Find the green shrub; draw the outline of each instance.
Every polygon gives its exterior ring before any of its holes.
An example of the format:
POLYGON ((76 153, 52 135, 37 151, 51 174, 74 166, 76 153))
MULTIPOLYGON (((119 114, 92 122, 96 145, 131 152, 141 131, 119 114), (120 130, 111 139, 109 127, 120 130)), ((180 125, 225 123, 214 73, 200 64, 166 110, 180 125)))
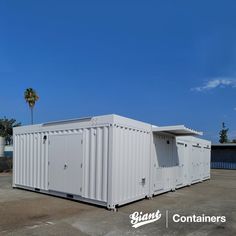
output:
POLYGON ((10 172, 12 169, 12 158, 2 157, 0 157, 0 172, 10 172))

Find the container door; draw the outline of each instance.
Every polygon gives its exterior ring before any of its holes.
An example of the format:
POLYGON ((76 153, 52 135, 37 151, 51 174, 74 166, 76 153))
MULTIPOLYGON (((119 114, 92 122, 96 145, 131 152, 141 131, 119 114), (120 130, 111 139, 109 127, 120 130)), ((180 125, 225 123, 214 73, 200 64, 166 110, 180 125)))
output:
POLYGON ((82 164, 83 160, 82 139, 82 134, 67 134, 65 135, 51 135, 49 138, 49 189, 60 192, 71 194, 82 195, 82 164))
POLYGON ((177 142, 177 152, 179 163, 177 164, 179 164, 176 169, 176 186, 182 186, 184 184, 185 180, 185 170, 186 152, 186 148, 185 143, 181 142, 177 142))
POLYGON ((171 189, 172 188, 171 184, 173 181, 172 182, 173 177, 173 173, 172 173, 174 170, 174 168, 168 167, 164 168, 163 167, 164 179, 163 177, 164 183, 164 189, 167 190, 171 189))
POLYGON ((192 172, 191 170, 192 176, 191 176, 192 178, 192 182, 194 182, 200 180, 200 166, 201 150, 201 146, 196 145, 192 145, 192 154, 191 152, 192 158, 192 172))
POLYGON ((63 192, 65 191, 66 181, 65 173, 64 169, 64 165, 66 161, 66 159, 65 136, 59 135, 55 135, 57 136, 50 136, 49 139, 49 189, 52 190, 63 192))
POLYGON ((191 161, 191 156, 189 154, 189 148, 191 148, 189 143, 185 143, 185 150, 184 154, 183 169, 184 181, 184 185, 190 184, 191 183, 190 176, 190 169, 189 169, 191 161))
POLYGON ((74 135, 68 135, 67 138, 67 154, 66 159, 67 161, 66 166, 67 164, 66 173, 66 184, 67 182, 66 192, 69 193, 78 195, 82 195, 82 175, 83 155, 82 142, 83 144, 82 134, 78 134, 74 135))
POLYGON ((175 162, 173 155, 173 138, 168 136, 160 135, 154 135, 154 142, 155 146, 153 159, 154 161, 154 173, 153 184, 154 192, 156 193, 160 192, 165 189, 170 189, 173 181, 173 176, 172 171, 173 167, 177 165, 175 162))
POLYGON ((155 172, 154 185, 154 192, 157 192, 163 190, 164 188, 163 172, 163 169, 165 168, 155 168, 155 172))
POLYGON ((203 157, 204 169, 203 178, 208 178, 210 175, 210 171, 209 173, 210 167, 210 148, 209 148, 205 146, 203 148, 203 157))

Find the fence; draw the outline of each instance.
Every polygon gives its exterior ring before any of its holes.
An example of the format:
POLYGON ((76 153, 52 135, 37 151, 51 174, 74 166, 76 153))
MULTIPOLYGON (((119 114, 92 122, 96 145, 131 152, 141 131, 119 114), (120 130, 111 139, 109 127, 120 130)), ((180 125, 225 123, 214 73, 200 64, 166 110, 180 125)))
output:
POLYGON ((211 168, 214 169, 236 169, 236 163, 230 162, 211 162, 211 168))
POLYGON ((217 145, 212 145, 211 156, 211 168, 214 169, 236 169, 236 144, 215 144, 217 145))

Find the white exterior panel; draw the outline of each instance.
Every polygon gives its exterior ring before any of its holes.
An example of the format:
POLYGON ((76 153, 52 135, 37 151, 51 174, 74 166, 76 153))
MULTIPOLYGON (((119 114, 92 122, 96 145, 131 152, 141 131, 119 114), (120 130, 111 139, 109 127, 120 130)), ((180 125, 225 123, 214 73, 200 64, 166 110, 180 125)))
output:
POLYGON ((142 198, 149 194, 149 167, 150 159, 149 161, 150 153, 149 155, 150 145, 150 133, 148 130, 144 130, 132 127, 115 125, 113 128, 113 137, 114 141, 112 161, 112 182, 116 187, 112 189, 112 205, 122 204, 142 198))
POLYGON ((31 133, 19 134, 15 135, 14 140, 14 184, 19 185, 48 190, 48 143, 42 145, 40 141, 42 136, 48 134, 45 132, 41 133, 31 133))
POLYGON ((175 178, 177 170, 176 169, 178 166, 178 162, 177 155, 175 155, 175 140, 173 136, 166 134, 153 133, 152 144, 152 150, 151 165, 152 171, 150 193, 154 192, 153 193, 154 195, 171 190, 171 189, 175 189, 176 180, 175 178))
MULTIPOLYGON (((177 142, 183 143, 187 146, 186 150, 185 155, 187 155, 186 165, 188 168, 188 176, 187 180, 188 184, 199 182, 203 180, 211 178, 210 177, 210 164, 211 146, 211 142, 198 138, 190 136, 185 136, 187 137, 177 137, 177 142)), ((181 159, 184 155, 180 155, 181 159)))
MULTIPOLYGON (((53 190, 70 194, 67 187, 62 187, 64 185, 76 185, 80 178, 80 164, 78 167, 78 177, 71 181, 66 181, 61 174, 57 175, 58 171, 52 168, 50 173, 51 158, 49 157, 50 151, 50 146, 49 141, 53 142, 52 137, 65 136, 69 136, 75 134, 81 134, 83 138, 82 167, 81 171, 83 175, 82 182, 82 190, 80 196, 93 200, 105 202, 107 201, 107 183, 108 175, 107 177, 108 169, 107 170, 108 162, 108 143, 109 125, 105 126, 101 126, 73 129, 49 131, 40 133, 38 129, 35 133, 31 129, 31 132, 17 133, 14 136, 14 181, 13 185, 17 187, 28 187, 33 189, 37 189, 49 191, 53 190), (61 184, 61 190, 50 186, 49 174, 59 181, 65 182, 61 184), (48 140, 44 141, 43 138, 46 134, 48 140)), ((58 160, 58 165, 62 164, 65 162, 58 160)), ((74 153, 66 153, 67 156, 74 153)), ((72 151, 73 146, 71 146, 70 151, 72 151)), ((77 152, 80 150, 75 150, 73 151, 77 152)), ((58 150, 59 153, 62 150, 58 150)))
POLYGON ((108 146, 109 126, 93 128, 86 128, 84 131, 84 143, 83 141, 84 149, 83 170, 84 170, 83 193, 83 197, 100 201, 107 202, 107 192, 108 170, 108 150, 109 150, 108 146))
MULTIPOLYGON (((44 124, 18 127, 14 128, 13 186, 40 192, 102 205, 112 209, 118 206, 140 199, 172 190, 210 178, 210 142, 190 136, 182 136, 178 137, 165 128, 161 129, 150 124, 115 115, 107 115, 88 118, 54 122, 44 124)), ((178 127, 174 131, 183 133, 178 126, 171 126, 172 132, 174 127, 178 127)))

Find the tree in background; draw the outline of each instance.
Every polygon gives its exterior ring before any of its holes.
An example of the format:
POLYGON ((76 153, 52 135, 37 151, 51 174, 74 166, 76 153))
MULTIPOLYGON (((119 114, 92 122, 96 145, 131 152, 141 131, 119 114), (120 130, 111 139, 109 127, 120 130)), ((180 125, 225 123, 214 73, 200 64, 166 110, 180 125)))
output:
POLYGON ((5 117, 2 119, 0 119, 0 136, 4 138, 5 138, 6 144, 9 145, 12 143, 13 128, 21 125, 22 124, 15 121, 17 120, 13 119, 8 119, 5 117))
POLYGON ((229 129, 227 128, 226 127, 224 121, 222 124, 222 128, 220 132, 219 133, 220 137, 219 142, 221 143, 225 143, 229 142, 228 137, 228 133, 229 129))
POLYGON ((31 124, 33 124, 33 109, 35 105, 36 102, 38 101, 39 97, 36 92, 33 88, 27 88, 24 93, 24 97, 26 102, 27 102, 31 111, 31 124))

